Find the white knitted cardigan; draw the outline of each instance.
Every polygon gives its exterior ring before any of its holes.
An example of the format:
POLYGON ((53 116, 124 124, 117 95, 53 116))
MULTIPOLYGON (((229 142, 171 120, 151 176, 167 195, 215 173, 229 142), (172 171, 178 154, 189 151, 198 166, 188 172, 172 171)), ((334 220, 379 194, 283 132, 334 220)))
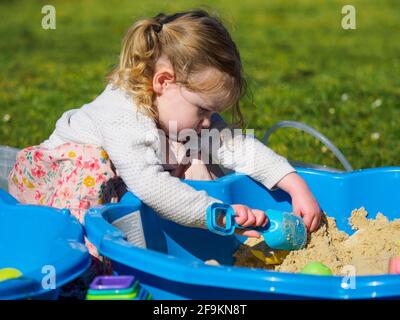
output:
MULTIPOLYGON (((152 119, 137 110, 134 100, 123 90, 112 85, 108 84, 103 92, 91 102, 78 109, 72 109, 65 112, 57 122, 53 134, 40 145, 50 149, 67 142, 100 145, 107 152, 117 171, 131 192, 132 192, 164 218, 186 226, 206 228, 206 209, 212 202, 222 202, 210 196, 204 191, 198 191, 183 182, 178 178, 172 176, 163 168, 160 153, 161 145, 159 132, 155 123, 152 119)), ((241 135, 229 140, 223 139, 216 153, 211 155, 214 160, 224 167, 250 176, 270 189, 286 175, 295 170, 284 157, 280 156, 256 139, 245 135, 241 135)), ((226 127, 225 123, 217 120, 222 118, 218 116, 212 118, 212 128, 222 129, 226 127)))

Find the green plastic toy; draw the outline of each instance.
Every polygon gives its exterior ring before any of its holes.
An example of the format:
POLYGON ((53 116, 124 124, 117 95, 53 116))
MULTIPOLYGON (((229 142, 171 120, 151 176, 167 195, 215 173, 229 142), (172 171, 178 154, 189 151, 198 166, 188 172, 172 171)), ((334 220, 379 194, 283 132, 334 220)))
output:
POLYGON ((315 275, 332 275, 332 273, 331 269, 322 263, 320 262, 310 262, 312 263, 308 263, 301 271, 301 273, 315 275))

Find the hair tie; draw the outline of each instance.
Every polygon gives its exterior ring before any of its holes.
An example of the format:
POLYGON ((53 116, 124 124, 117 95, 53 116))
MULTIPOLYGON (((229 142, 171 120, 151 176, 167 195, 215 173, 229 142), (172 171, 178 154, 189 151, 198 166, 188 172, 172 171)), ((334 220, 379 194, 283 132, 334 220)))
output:
POLYGON ((154 24, 152 25, 153 29, 156 33, 159 33, 161 31, 164 24, 171 22, 180 17, 185 15, 187 13, 183 12, 179 12, 181 13, 176 13, 172 15, 165 15, 164 13, 160 13, 152 19, 154 19, 159 24, 154 24))
POLYGON ((164 23, 159 22, 161 23, 152 25, 153 29, 156 33, 158 33, 162 30, 163 24, 164 23))

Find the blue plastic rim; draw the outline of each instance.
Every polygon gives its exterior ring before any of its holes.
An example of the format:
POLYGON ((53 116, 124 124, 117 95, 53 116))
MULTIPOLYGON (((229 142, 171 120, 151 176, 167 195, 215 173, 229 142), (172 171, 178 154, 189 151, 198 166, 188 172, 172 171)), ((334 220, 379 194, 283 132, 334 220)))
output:
MULTIPOLYGON (((220 236, 203 229, 185 227, 163 219, 132 194, 128 193, 119 204, 91 209, 86 216, 85 221, 87 235, 101 253, 111 259, 115 271, 120 274, 134 274, 155 299, 347 299, 400 298, 400 275, 357 276, 354 283, 344 276, 319 276, 285 273, 256 269, 233 267, 233 254, 244 239, 236 235, 220 236), (110 222, 139 209, 147 245, 147 249, 139 248, 127 242, 123 233, 112 226, 110 222), (204 264, 209 259, 217 259, 222 265, 217 267, 204 264)), ((383 213, 391 220, 399 217, 400 207, 397 200, 400 191, 400 167, 386 167, 355 171, 348 173, 335 173, 311 169, 297 168, 298 173, 305 179, 324 211, 336 218, 338 228, 350 234, 354 232, 348 224, 348 219, 353 209, 364 207, 373 219, 379 211, 383 213)), ((290 197, 282 190, 270 191, 247 176, 239 174, 231 174, 212 181, 184 181, 196 189, 206 190, 210 195, 228 204, 243 203, 251 207, 264 210, 270 209, 291 212, 290 197)))
POLYGON ((72 216, 68 210, 63 210, 42 206, 26 205, 18 204, 14 198, 0 188, 0 268, 15 268, 21 271, 23 276, 19 278, 0 282, 0 299, 25 299, 29 298, 40 299, 57 299, 60 287, 81 275, 89 266, 91 261, 87 250, 84 244, 83 229, 77 219, 72 216), (55 278, 55 284, 50 282, 55 278))

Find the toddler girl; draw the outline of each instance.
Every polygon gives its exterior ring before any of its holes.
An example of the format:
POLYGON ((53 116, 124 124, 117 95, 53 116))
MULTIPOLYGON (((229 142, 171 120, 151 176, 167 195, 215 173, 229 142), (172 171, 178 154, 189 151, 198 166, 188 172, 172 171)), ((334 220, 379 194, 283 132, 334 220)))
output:
MULTIPOLYGON (((57 122, 54 131, 48 139, 39 145, 24 149, 18 154, 16 164, 9 176, 9 191, 21 202, 68 208, 83 223, 84 213, 91 206, 104 202, 106 190, 110 190, 108 182, 118 180, 144 202, 165 218, 190 227, 206 228, 206 208, 214 202, 221 202, 202 191, 197 191, 179 179, 214 179, 222 174, 220 167, 246 174, 263 184, 267 189, 281 188, 291 195, 294 213, 302 216, 309 230, 313 231, 318 227, 321 216, 319 206, 304 181, 286 159, 276 153, 254 138, 244 135, 220 136, 219 147, 205 157, 202 148, 185 158, 187 151, 184 147, 188 140, 182 133, 189 129, 197 135, 204 129, 215 129, 219 132, 229 128, 217 113, 231 108, 234 120, 241 125, 239 102, 246 89, 239 52, 231 37, 219 19, 202 10, 194 10, 170 15, 160 14, 152 18, 138 20, 128 30, 123 41, 119 63, 109 75, 105 90, 93 101, 79 108, 66 111, 57 122), (211 164, 204 160, 207 156, 213 160, 211 164)), ((268 223, 264 213, 241 204, 233 204, 237 223, 244 226, 260 226, 268 223)), ((260 235, 255 231, 240 231, 243 235, 255 237, 260 235)), ((119 198, 124 192, 114 188, 114 195, 119 198)), ((94 247, 89 248, 94 255, 94 247)))

